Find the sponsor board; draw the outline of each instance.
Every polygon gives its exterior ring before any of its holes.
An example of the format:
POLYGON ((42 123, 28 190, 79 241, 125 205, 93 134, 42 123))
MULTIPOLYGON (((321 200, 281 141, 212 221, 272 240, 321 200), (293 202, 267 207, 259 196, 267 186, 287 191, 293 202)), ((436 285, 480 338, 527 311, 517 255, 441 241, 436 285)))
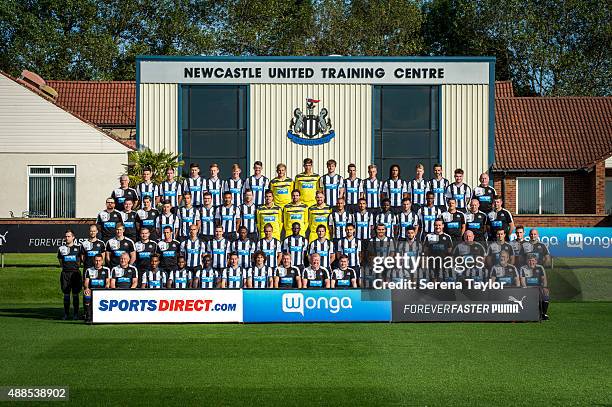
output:
POLYGON ((94 323, 199 323, 222 322, 242 322, 242 290, 156 290, 94 290, 92 301, 94 323))
MULTIPOLYGON (((612 257, 612 227, 565 228, 559 227, 545 227, 536 229, 539 231, 540 239, 548 248, 552 257, 612 257)), ((525 227, 525 233, 527 241, 531 227, 525 227)))
POLYGON ((540 321, 540 290, 536 286, 526 288, 509 288, 497 290, 392 290, 392 308, 393 322, 435 322, 458 321, 540 321))
POLYGON ((244 290, 244 322, 355 322, 378 321, 390 322, 391 318, 391 296, 389 290, 244 290))
POLYGON ((0 252, 5 253, 52 253, 57 252, 58 248, 65 243, 64 238, 66 229, 70 228, 74 231, 77 245, 88 237, 89 224, 83 223, 69 223, 63 224, 51 223, 43 224, 0 224, 0 252))

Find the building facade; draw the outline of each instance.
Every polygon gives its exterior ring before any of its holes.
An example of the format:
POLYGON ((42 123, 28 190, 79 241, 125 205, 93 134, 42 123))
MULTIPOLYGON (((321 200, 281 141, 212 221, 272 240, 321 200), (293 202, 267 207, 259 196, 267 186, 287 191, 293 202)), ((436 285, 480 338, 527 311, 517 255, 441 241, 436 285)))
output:
POLYGON ((441 162, 448 179, 455 168, 464 168, 470 185, 477 183, 478 174, 491 168, 494 161, 494 58, 362 57, 138 57, 137 62, 137 146, 181 153, 187 163, 198 162, 204 170, 213 162, 220 163, 223 177, 228 177, 231 164, 239 162, 246 173, 257 159, 264 163, 264 173, 274 175, 276 163, 287 163, 290 177, 300 172, 302 160, 307 157, 313 158, 316 172, 324 173, 326 160, 332 158, 338 161, 338 172, 344 176, 348 163, 356 163, 360 177, 366 177, 368 164, 379 165, 379 177, 386 178, 391 164, 400 164, 403 178, 413 178, 416 163, 424 164, 428 178, 434 163, 441 162))

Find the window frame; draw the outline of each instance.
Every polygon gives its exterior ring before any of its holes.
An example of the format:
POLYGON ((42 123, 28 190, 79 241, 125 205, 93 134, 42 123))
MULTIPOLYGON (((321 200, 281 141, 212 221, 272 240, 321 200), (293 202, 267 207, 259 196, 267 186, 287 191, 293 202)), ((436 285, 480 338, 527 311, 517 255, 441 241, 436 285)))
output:
MULTIPOLYGON (((612 214, 612 202, 609 203, 607 201, 607 193, 608 183, 612 183, 612 177, 605 177, 604 186, 604 212, 607 216, 608 215, 612 214), (608 207, 608 204, 610 205, 610 211, 607 211, 608 207)), ((611 188, 612 190, 612 186, 611 184, 611 188)))
POLYGON ((536 176, 534 177, 524 176, 522 177, 516 177, 516 187, 515 206, 517 215, 543 215, 542 210, 542 179, 554 179, 561 180, 561 212, 549 215, 565 215, 565 187, 564 183, 565 179, 563 176, 548 176, 540 177, 536 176), (538 180, 538 212, 533 214, 527 214, 519 212, 520 208, 519 202, 520 180, 522 179, 527 179, 531 180, 536 179, 538 180))
POLYGON ((55 201, 54 197, 55 191, 55 178, 74 178, 75 197, 75 201, 74 205, 75 209, 75 217, 76 215, 76 198, 77 194, 76 175, 76 165, 27 165, 26 172, 28 188, 26 190, 27 212, 31 213, 30 202, 30 178, 51 178, 51 184, 50 193, 51 197, 50 208, 50 216, 46 219, 51 219, 56 218, 55 209, 55 201), (45 168, 49 170, 49 173, 43 174, 32 174, 32 169, 45 168), (56 174, 57 169, 72 169, 72 174, 56 174))

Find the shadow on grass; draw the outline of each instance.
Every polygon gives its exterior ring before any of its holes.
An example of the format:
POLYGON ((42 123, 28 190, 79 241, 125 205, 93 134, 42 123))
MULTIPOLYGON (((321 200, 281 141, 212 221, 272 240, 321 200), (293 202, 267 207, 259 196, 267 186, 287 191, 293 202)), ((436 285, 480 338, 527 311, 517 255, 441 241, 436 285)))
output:
POLYGON ((28 318, 46 320, 61 320, 63 313, 63 309, 60 307, 43 307, 45 306, 37 307, 4 307, 0 306, 0 317, 19 318, 28 318))

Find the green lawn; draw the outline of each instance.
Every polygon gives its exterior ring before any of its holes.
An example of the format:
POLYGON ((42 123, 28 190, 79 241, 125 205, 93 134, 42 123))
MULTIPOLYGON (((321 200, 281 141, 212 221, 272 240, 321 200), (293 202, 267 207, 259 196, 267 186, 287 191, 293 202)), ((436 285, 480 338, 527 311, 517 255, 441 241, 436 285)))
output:
MULTIPOLYGON (((71 402, 80 404, 201 405, 300 405, 305 404, 358 405, 484 405, 534 406, 539 405, 612 405, 612 346, 609 339, 612 328, 612 302, 577 302, 577 296, 566 302, 552 302, 549 312, 552 320, 540 323, 355 324, 175 325, 108 325, 88 326, 78 322, 58 320, 62 313, 57 268, 38 266, 34 267, 12 267, 0 270, 0 386, 69 385, 71 402)), ((556 269, 550 274, 560 289, 576 282, 560 283, 572 273, 580 276, 580 289, 586 286, 581 272, 587 269, 598 282, 591 283, 590 294, 610 291, 609 269, 589 263, 583 270, 556 269)))

